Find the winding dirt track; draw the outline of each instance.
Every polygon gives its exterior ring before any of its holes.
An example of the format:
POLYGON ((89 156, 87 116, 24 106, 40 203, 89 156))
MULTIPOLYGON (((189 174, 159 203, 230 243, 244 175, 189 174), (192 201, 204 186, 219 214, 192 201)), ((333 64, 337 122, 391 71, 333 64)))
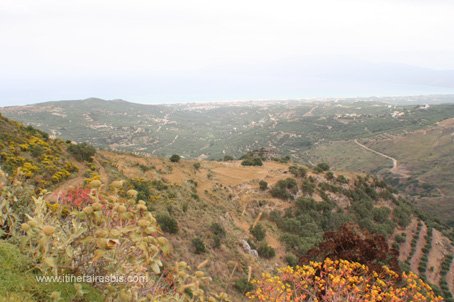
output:
POLYGON ((397 168, 398 164, 397 159, 394 158, 390 156, 380 152, 372 149, 358 142, 356 138, 354 141, 357 145, 358 145, 364 149, 369 151, 386 158, 391 160, 393 164, 393 166, 390 172, 397 173, 397 168))

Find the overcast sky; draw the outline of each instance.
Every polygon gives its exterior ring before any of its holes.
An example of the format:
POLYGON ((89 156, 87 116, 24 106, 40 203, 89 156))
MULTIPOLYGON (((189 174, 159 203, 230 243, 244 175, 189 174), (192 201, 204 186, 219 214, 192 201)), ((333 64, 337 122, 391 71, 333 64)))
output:
POLYGON ((298 0, 292 1, 240 0, 186 0, 182 1, 132 0, 0 0, 0 105, 26 104, 41 101, 94 97, 123 99, 147 103, 241 99, 261 99, 311 97, 454 93, 454 0, 298 0))

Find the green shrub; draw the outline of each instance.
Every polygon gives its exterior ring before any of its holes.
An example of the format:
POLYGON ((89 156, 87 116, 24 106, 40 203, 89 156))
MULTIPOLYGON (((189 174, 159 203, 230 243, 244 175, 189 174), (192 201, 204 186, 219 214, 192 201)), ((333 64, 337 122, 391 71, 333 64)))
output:
POLYGON ((266 235, 266 231, 264 227, 260 224, 258 224, 254 227, 251 227, 250 230, 250 232, 254 237, 257 241, 260 241, 264 239, 266 235))
POLYGON ((295 179, 291 178, 286 178, 288 179, 280 180, 275 184, 271 190, 271 195, 274 197, 284 199, 294 199, 293 195, 297 193, 298 189, 295 179))
POLYGON ((213 248, 219 248, 221 246, 222 240, 219 236, 214 236, 213 239, 213 248))
POLYGON ((169 158, 171 162, 172 162, 176 163, 180 161, 181 157, 178 155, 175 154, 173 155, 169 158))
POLYGON ((275 255, 275 249, 270 246, 266 244, 262 244, 262 245, 258 247, 257 251, 260 257, 268 259, 273 258, 275 255))
POLYGON ((278 162, 283 163, 288 163, 290 160, 291 159, 289 155, 287 155, 279 159, 277 159, 278 162))
POLYGON ((200 162, 197 162, 193 164, 194 169, 198 171, 201 167, 201 166, 200 162))
POLYGON ((163 231, 168 233, 175 234, 178 232, 178 224, 176 220, 172 217, 167 214, 158 214, 156 217, 156 219, 159 225, 163 231))
POLYGON ((150 197, 151 194, 149 186, 150 186, 150 182, 143 179, 136 178, 134 179, 130 179, 130 183, 137 192, 138 192, 137 199, 140 200, 148 201, 150 197))
POLYGON ((153 169, 154 168, 146 165, 140 164, 137 165, 142 172, 144 172, 144 173, 153 169))
POLYGON ((203 240, 197 237, 192 240, 192 244, 194 248, 194 253, 197 254, 201 254, 206 252, 206 248, 204 243, 203 240))
POLYGON ((304 180, 302 184, 302 191, 306 194, 310 196, 314 193, 315 189, 315 187, 314 183, 309 180, 304 180))
POLYGON ((237 280, 236 280, 234 284, 234 288, 239 292, 242 294, 244 294, 253 290, 254 288, 254 286, 246 279, 248 278, 241 278, 237 280))
POLYGON ((262 166, 263 164, 262 160, 259 158, 245 158, 241 163, 241 165, 246 166, 262 166))
POLYGON ((294 175, 294 177, 298 177, 303 178, 306 176, 307 172, 307 170, 305 168, 297 166, 290 166, 288 171, 294 175))
POLYGON ((395 237, 395 241, 399 244, 404 243, 406 239, 405 233, 401 234, 397 234, 395 237))
POLYGON ((309 197, 304 197, 306 198, 299 198, 296 202, 296 206, 303 211, 305 211, 316 210, 317 206, 317 202, 315 202, 315 200, 309 197))
POLYGON ((288 265, 293 267, 298 265, 298 260, 296 256, 292 254, 289 254, 285 256, 285 259, 288 265))
POLYGON ((335 178, 333 172, 329 171, 327 172, 326 172, 325 176, 327 180, 333 180, 335 178))
POLYGON ((380 207, 382 208, 373 208, 372 213, 374 221, 375 221, 378 223, 382 223, 386 222, 389 218, 391 210, 389 208, 385 207, 380 207))
POLYGON ((322 172, 327 171, 330 169, 329 165, 326 163, 319 163, 314 169, 314 171, 318 173, 322 172))
POLYGON ((220 238, 224 238, 226 236, 226 232, 223 226, 218 223, 212 223, 210 227, 210 229, 214 235, 220 238))
POLYGON ((396 221, 398 225, 402 227, 406 227, 410 224, 411 220, 411 212, 412 214, 410 207, 402 202, 399 202, 397 207, 394 209, 393 213, 394 221, 396 221))
POLYGON ((265 191, 268 187, 268 183, 266 181, 262 180, 259 182, 259 186, 260 190, 265 191))
POLYGON ((156 189, 159 191, 163 191, 168 189, 168 185, 162 181, 160 180, 153 180, 152 182, 151 180, 151 185, 156 189))
POLYGON ((86 143, 82 143, 80 144, 74 144, 70 145, 67 149, 69 153, 70 153, 79 161, 86 161, 90 162, 94 159, 92 157, 96 154, 96 149, 92 146, 86 143))
POLYGON ((235 159, 233 157, 229 155, 225 155, 223 159, 223 161, 231 161, 235 159))
POLYGON ((344 175, 339 175, 336 179, 336 181, 342 184, 348 184, 349 181, 348 180, 344 175))
POLYGON ((43 146, 37 144, 35 145, 30 146, 30 151, 33 157, 38 158, 42 156, 44 154, 45 150, 43 146))

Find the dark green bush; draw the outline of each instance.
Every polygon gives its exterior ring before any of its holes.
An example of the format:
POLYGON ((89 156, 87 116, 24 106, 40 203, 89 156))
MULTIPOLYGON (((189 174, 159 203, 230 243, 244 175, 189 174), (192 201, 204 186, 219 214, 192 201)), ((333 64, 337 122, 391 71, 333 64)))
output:
POLYGON ((168 189, 168 185, 162 181, 160 180, 153 180, 152 182, 151 180, 151 185, 156 189, 159 191, 163 191, 168 189))
POLYGON ((151 194, 150 189, 149 187, 151 183, 150 182, 143 179, 136 178, 134 179, 130 179, 129 182, 138 193, 138 197, 137 195, 138 200, 141 200, 148 201, 151 194))
POLYGON ((254 286, 246 279, 248 278, 241 278, 237 280, 236 280, 234 284, 234 288, 239 292, 242 294, 244 294, 253 290, 254 288, 254 286))
POLYGON ((374 221, 375 221, 378 223, 383 223, 389 219, 390 214, 391 210, 389 208, 385 207, 380 207, 382 208, 373 208, 372 212, 374 221))
POLYGON ((326 163, 319 163, 314 169, 314 171, 318 173, 322 172, 327 171, 330 169, 329 165, 326 163))
POLYGON ((411 220, 411 212, 412 214, 410 207, 402 202, 399 202, 397 207, 394 209, 393 213, 394 221, 396 221, 399 226, 404 227, 408 226, 410 224, 411 220))
POLYGON ((342 184, 348 184, 349 181, 348 180, 344 175, 339 175, 336 180, 338 180, 336 181, 342 184))
POLYGON ((213 239, 213 248, 219 248, 221 246, 222 240, 219 236, 214 236, 213 239))
POLYGON ((262 166, 263 164, 262 160, 259 158, 245 158, 241 163, 241 165, 246 166, 262 166))
POLYGON ((327 172, 326 172, 325 176, 327 180, 333 180, 335 178, 333 172, 329 171, 327 172))
POLYGON ((193 164, 194 169, 198 171, 201 167, 201 164, 198 162, 197 162, 193 164))
POLYGON ((167 214, 158 214, 156 217, 156 219, 158 223, 163 231, 168 233, 175 234, 178 232, 178 224, 176 220, 172 217, 167 214))
POLYGON ((307 170, 305 168, 297 166, 290 166, 288 171, 294 175, 294 177, 298 177, 303 178, 306 176, 307 172, 307 170))
POLYGON ((30 146, 30 151, 33 157, 37 158, 41 157, 45 150, 43 146, 37 144, 35 145, 30 146))
POLYGON ((82 143, 80 144, 74 144, 70 145, 67 149, 69 153, 70 153, 79 161, 86 161, 90 162, 94 159, 92 157, 96 154, 96 149, 92 146, 86 143, 82 143))
POLYGON ((218 223, 212 223, 210 227, 210 229, 214 235, 220 237, 220 238, 224 238, 226 236, 226 232, 223 226, 222 226, 218 223))
POLYGON ((258 247, 257 251, 260 257, 268 259, 273 258, 275 255, 275 249, 270 246, 266 244, 262 244, 262 245, 258 247))
POLYGON ((314 183, 309 180, 304 180, 302 184, 302 191, 306 194, 310 196, 314 193, 315 189, 315 187, 314 183))
POLYGON ((192 240, 192 244, 194 248, 194 253, 197 254, 201 254, 206 252, 206 248, 204 243, 203 240, 197 237, 192 240))
POLYGON ((268 183, 266 181, 262 180, 259 182, 259 186, 260 190, 265 191, 268 187, 268 183))
POLYGON ((181 157, 178 155, 175 154, 173 155, 169 158, 171 162, 172 162, 176 163, 180 161, 181 157))
POLYGON ((250 233, 253 235, 256 240, 260 241, 264 239, 266 235, 266 231, 264 227, 260 224, 258 224, 254 227, 251 227, 250 229, 250 233))
POLYGON ((271 195, 274 197, 284 199, 294 199, 293 195, 297 193, 298 189, 297 184, 295 179, 291 178, 286 178, 288 179, 280 180, 275 184, 271 190, 271 195))
POLYGON ((285 259, 287 263, 289 266, 293 266, 293 267, 297 265, 298 265, 298 260, 296 256, 292 254, 289 254, 285 256, 285 259))
POLYGON ((395 237, 395 241, 400 244, 405 242, 406 238, 405 233, 401 234, 397 234, 395 237))

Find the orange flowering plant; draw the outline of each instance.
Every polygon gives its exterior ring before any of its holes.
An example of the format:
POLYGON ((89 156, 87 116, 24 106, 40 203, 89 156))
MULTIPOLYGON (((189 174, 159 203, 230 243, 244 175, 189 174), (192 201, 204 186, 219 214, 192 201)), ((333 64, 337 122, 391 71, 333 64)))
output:
POLYGON ((255 286, 254 290, 246 294, 249 299, 255 301, 297 302, 302 301, 353 301, 357 302, 382 301, 443 301, 443 299, 435 294, 429 285, 422 281, 419 277, 412 273, 405 273, 399 274, 385 266, 380 273, 372 271, 366 266, 359 263, 342 260, 332 260, 327 258, 322 262, 311 262, 307 265, 292 267, 286 267, 279 269, 277 274, 273 276, 267 273, 262 274, 261 279, 251 281, 255 286))

